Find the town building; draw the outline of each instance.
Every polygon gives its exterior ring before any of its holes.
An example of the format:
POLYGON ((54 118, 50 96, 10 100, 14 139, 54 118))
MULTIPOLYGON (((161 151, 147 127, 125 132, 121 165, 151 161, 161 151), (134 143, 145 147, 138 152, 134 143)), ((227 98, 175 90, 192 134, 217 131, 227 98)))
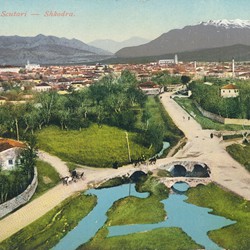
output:
POLYGON ((239 94, 239 90, 236 85, 232 84, 229 84, 224 86, 220 89, 220 93, 221 97, 226 98, 234 98, 238 96, 239 94))
POLYGON ((44 92, 49 91, 53 88, 47 83, 43 82, 39 84, 36 85, 36 87, 35 85, 33 89, 38 92, 44 92))
POLYGON ((156 95, 160 94, 164 92, 164 87, 154 83, 155 82, 149 81, 147 82, 141 83, 139 86, 139 87, 145 94, 150 95, 156 95))

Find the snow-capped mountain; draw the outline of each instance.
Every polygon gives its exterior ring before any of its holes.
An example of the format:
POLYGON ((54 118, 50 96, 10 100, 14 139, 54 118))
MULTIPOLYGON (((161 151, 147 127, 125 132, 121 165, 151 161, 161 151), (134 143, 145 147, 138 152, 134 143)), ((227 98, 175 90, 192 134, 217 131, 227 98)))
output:
POLYGON ((231 20, 224 19, 220 20, 210 20, 206 22, 205 22, 198 23, 205 26, 209 26, 223 27, 227 29, 234 28, 250 28, 250 20, 243 20, 239 19, 231 20))
POLYGON ((235 20, 212 20, 205 22, 201 22, 195 25, 188 25, 181 29, 173 29, 168 32, 163 34, 154 40, 150 42, 143 45, 131 47, 124 48, 116 52, 116 56, 125 58, 134 57, 143 57, 164 55, 168 54, 175 53, 205 49, 216 48, 230 46, 238 44, 246 45, 250 45, 250 21, 237 19, 235 20))

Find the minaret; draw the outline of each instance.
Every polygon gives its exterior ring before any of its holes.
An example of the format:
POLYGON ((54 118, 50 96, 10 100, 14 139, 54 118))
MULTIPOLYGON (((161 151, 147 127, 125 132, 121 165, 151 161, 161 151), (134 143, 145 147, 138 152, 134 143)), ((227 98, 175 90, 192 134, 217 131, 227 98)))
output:
POLYGON ((177 54, 175 54, 174 61, 175 64, 178 64, 178 58, 177 54))
POLYGON ((232 60, 232 77, 236 76, 235 75, 235 66, 234 57, 232 60))
POLYGON ((194 62, 194 70, 196 71, 197 66, 197 62, 195 60, 194 62))

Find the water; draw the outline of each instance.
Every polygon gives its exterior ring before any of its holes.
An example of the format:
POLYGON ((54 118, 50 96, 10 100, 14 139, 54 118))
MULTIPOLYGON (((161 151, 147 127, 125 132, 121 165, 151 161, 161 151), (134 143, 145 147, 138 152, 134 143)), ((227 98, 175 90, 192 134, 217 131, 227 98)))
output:
POLYGON ((164 150, 168 148, 170 145, 170 143, 169 142, 165 142, 164 140, 163 145, 163 146, 160 152, 155 155, 155 157, 161 157, 164 152, 164 150))
POLYGON ((135 189, 135 184, 128 184, 115 187, 102 189, 92 189, 87 191, 86 194, 96 195, 98 200, 97 199, 97 204, 94 208, 86 217, 82 219, 78 225, 63 238, 61 240, 53 249, 58 250, 73 250, 82 244, 83 244, 90 240, 96 233, 104 224, 107 218, 106 213, 113 203, 118 200, 125 197, 130 196, 128 195, 135 196, 141 198, 145 198, 149 196, 149 193, 138 193, 135 189))
MULTIPOLYGON (((167 220, 159 223, 153 224, 141 224, 133 225, 115 226, 109 227, 109 233, 108 237, 125 235, 133 233, 143 232, 159 228, 170 227, 179 227, 185 232, 197 243, 203 246, 208 250, 216 250, 221 248, 217 245, 207 236, 207 232, 213 230, 221 228, 235 223, 235 222, 220 216, 209 214, 213 210, 206 208, 200 207, 184 202, 187 197, 183 194, 170 194, 168 199, 162 201, 167 212, 167 220)), ((188 185, 185 183, 176 183, 174 186, 175 189, 182 192, 188 190, 188 185)))
MULTIPOLYGON (((188 185, 185 183, 176 183, 173 188, 177 190, 182 194, 170 194, 168 198, 162 201, 167 212, 167 219, 163 222, 152 224, 140 224, 116 226, 108 227, 109 231, 108 237, 118 236, 147 231, 158 228, 169 227, 179 227, 191 237, 195 241, 199 244, 204 246, 208 250, 216 250, 221 248, 208 238, 207 233, 209 231, 221 228, 234 223, 236 223, 223 217, 209 214, 212 210, 207 208, 199 207, 185 202, 187 196, 181 193, 184 192, 188 189, 188 185)), ((129 196, 129 192, 133 196, 144 198, 148 197, 149 193, 140 193, 136 192, 134 184, 121 185, 121 186, 98 190, 92 189, 86 192, 86 194, 96 195, 98 200, 95 208, 84 218, 80 222, 77 227, 68 233, 55 247, 56 250, 63 249, 72 250, 77 248, 80 245, 88 242, 104 224, 107 218, 106 213, 115 201, 125 197, 129 196)))

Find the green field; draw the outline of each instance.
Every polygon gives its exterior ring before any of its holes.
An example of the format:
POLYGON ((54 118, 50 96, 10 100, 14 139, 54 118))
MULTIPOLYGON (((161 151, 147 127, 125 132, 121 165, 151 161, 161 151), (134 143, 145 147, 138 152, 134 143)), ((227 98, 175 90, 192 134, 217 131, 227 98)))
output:
POLYGON ((227 152, 236 160, 241 164, 250 172, 250 145, 248 144, 244 145, 236 144, 232 144, 226 148, 227 152))
POLYGON ((76 226, 80 220, 88 214, 92 210, 96 203, 96 198, 93 196, 88 196, 78 193, 77 194, 69 198, 64 201, 58 206, 28 226, 24 228, 6 240, 0 243, 0 250, 32 250, 36 249, 42 250, 46 250, 50 249, 57 244, 62 237, 76 226))
POLYGON ((208 207, 213 209, 213 214, 215 214, 226 217, 226 218, 237 221, 237 223, 221 229, 209 232, 209 236, 212 240, 225 249, 236 250, 250 250, 250 202, 238 196, 223 190, 214 184, 210 184, 206 186, 200 185, 198 187, 189 189, 188 194, 188 199, 187 201, 193 204, 204 207, 208 207))
MULTIPOLYGON (((93 123, 89 128, 83 129, 81 131, 73 130, 68 131, 59 129, 58 127, 49 127, 42 130, 37 133, 39 148, 57 156, 65 161, 80 164, 99 167, 112 167, 112 165, 116 160, 121 165, 129 162, 128 149, 125 130, 120 129, 104 125, 101 127, 93 123)), ((149 149, 140 145, 136 141, 137 134, 133 132, 128 132, 128 137, 131 156, 131 159, 136 159, 143 154, 149 157, 155 153, 153 148, 149 149)))
POLYGON ((235 131, 240 130, 248 128, 246 127, 244 128, 240 125, 221 124, 203 116, 192 101, 191 99, 187 98, 175 98, 174 100, 184 109, 192 116, 194 116, 190 114, 194 114, 195 115, 194 119, 201 125, 203 129, 213 129, 218 131, 221 130, 230 130, 235 131))

